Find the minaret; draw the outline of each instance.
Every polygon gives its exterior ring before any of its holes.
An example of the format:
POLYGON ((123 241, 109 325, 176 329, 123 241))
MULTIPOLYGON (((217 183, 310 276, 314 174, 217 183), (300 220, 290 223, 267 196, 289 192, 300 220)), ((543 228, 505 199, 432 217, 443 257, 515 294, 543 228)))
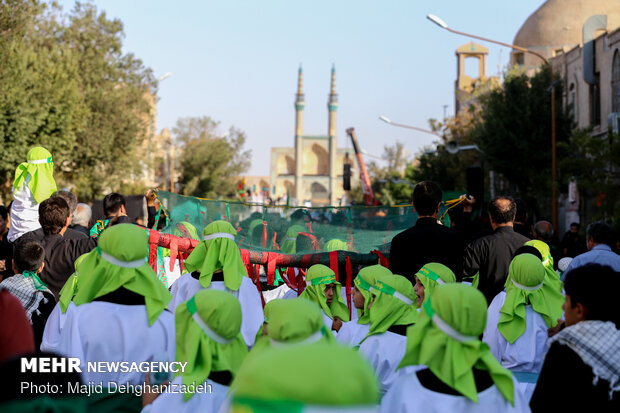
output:
POLYGON ((337 124, 336 119, 337 121, 338 96, 336 92, 336 75, 335 64, 333 64, 331 71, 331 84, 328 102, 328 125, 329 147, 329 168, 330 203, 334 206, 338 172, 336 171, 337 149, 337 134, 336 130, 337 124))
POLYGON ((303 72, 301 64, 300 64, 298 72, 298 85, 295 103, 296 118, 295 123, 295 182, 295 191, 292 195, 299 201, 299 196, 302 192, 302 173, 303 169, 302 164, 302 154, 303 146, 302 148, 303 125, 305 101, 303 91, 303 72))

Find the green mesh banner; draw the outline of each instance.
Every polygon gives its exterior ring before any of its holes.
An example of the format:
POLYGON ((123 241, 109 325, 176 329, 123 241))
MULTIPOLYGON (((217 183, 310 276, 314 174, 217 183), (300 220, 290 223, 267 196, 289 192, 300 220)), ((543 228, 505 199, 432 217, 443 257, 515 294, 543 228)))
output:
MULTIPOLYGON (((228 220, 238 231, 236 240, 239 247, 254 250, 276 251, 282 253, 310 253, 318 251, 345 250, 361 253, 368 253, 374 249, 389 253, 389 244, 394 235, 414 225, 418 215, 412 211, 411 205, 369 207, 361 206, 339 207, 292 207, 284 205, 266 205, 229 201, 210 200, 184 196, 159 190, 157 195, 169 219, 169 223, 163 232, 187 238, 187 224, 192 224, 201 240, 204 227, 215 220, 228 220)), ((450 225, 448 214, 444 214, 443 225, 450 225)))

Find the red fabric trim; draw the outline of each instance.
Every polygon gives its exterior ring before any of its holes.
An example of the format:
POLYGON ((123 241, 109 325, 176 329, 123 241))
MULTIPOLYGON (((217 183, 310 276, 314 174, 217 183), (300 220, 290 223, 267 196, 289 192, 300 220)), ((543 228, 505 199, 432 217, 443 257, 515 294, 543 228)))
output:
POLYGON ((170 255, 169 266, 169 270, 171 273, 174 269, 174 265, 176 261, 178 254, 178 239, 174 238, 172 238, 170 244, 170 255))
POLYGON ((377 255, 377 256, 379 260, 379 264, 385 267, 385 268, 389 268, 389 260, 378 250, 374 250, 370 253, 377 255))
POLYGON ((261 237, 261 241, 260 245, 262 248, 266 248, 267 246, 267 235, 268 237, 267 230, 267 221, 263 221, 262 223, 263 229, 261 237))
POLYGON ((349 319, 351 319, 351 313, 352 309, 351 302, 351 295, 352 273, 352 266, 351 261, 349 256, 347 256, 346 259, 346 283, 345 288, 347 301, 347 305, 349 310, 349 319))
POLYGON ((259 277, 260 270, 259 265, 256 265, 255 274, 255 284, 260 296, 263 309, 264 309, 266 303, 262 292, 262 288, 260 282, 260 275, 259 277))
POLYGON ((298 286, 294 267, 288 267, 286 271, 286 277, 288 281, 287 283, 291 289, 297 290, 298 286))
POLYGON ((156 231, 149 231, 149 263, 154 272, 157 274, 157 254, 158 242, 161 235, 156 231))
POLYGON ((339 281, 339 273, 338 256, 338 252, 336 251, 330 251, 329 254, 330 267, 335 274, 336 281, 339 281))
POLYGON ((297 290, 298 296, 302 294, 305 289, 306 286, 305 281, 305 272, 302 268, 298 268, 297 278, 297 282, 298 288, 297 290))
POLYGON ((267 263, 266 267, 267 273, 267 281, 268 285, 273 285, 275 281, 275 277, 276 261, 278 254, 273 252, 268 252, 267 255, 267 263))

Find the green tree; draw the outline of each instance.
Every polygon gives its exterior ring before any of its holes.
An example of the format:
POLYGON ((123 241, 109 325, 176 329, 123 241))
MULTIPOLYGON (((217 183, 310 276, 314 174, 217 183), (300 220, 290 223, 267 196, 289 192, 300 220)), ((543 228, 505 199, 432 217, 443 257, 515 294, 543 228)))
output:
MULTIPOLYGON (((472 133, 472 139, 479 147, 485 155, 489 168, 499 173, 514 186, 518 195, 525 199, 548 199, 551 185, 551 111, 550 71, 543 67, 532 78, 522 73, 509 73, 502 87, 493 90, 480 98, 481 110, 472 133)), ((559 79, 555 82, 556 104, 556 136, 559 143, 567 140, 572 128, 572 121, 569 110, 561 105, 562 83, 559 79)))
POLYGON ((180 157, 181 181, 185 195, 213 198, 233 198, 236 193, 236 178, 249 169, 251 152, 243 149, 246 138, 245 133, 231 126, 225 137, 217 134, 219 123, 206 116, 179 119, 172 131, 175 138, 182 148, 182 153, 180 157))
POLYGON ((0 161, 0 190, 5 198, 10 191, 14 172, 19 163, 24 162, 28 151, 32 146, 43 145, 52 152, 57 170, 65 167, 71 156, 77 138, 76 134, 84 124, 86 109, 82 99, 78 80, 77 53, 47 34, 54 14, 36 1, 20 0, 2 0, 0 4, 0 143, 2 150, 0 161))
POLYGON ((52 26, 53 34, 61 44, 68 46, 79 58, 77 64, 79 86, 87 110, 85 124, 76 134, 75 150, 62 171, 75 186, 78 194, 85 197, 101 196, 105 190, 118 188, 122 182, 139 180, 141 171, 150 166, 135 159, 145 159, 145 154, 140 151, 142 144, 153 134, 152 123, 156 84, 152 71, 131 53, 123 54, 122 49, 123 25, 119 19, 108 19, 104 11, 99 13, 93 4, 78 2, 66 19, 52 26))
POLYGON ((592 137, 589 130, 575 129, 568 140, 558 145, 560 180, 563 188, 567 187, 569 181, 576 179, 581 197, 582 216, 588 216, 586 222, 598 219, 618 219, 620 212, 620 135, 611 133, 606 137, 592 137))

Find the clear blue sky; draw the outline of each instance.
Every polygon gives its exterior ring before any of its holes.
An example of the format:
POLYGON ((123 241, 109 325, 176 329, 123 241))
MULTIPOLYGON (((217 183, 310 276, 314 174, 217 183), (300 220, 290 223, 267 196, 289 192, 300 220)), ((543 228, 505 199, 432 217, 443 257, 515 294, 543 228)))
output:
MULTIPOLYGON (((511 43, 524 20, 542 4, 543 0, 396 1, 332 0, 248 0, 190 1, 103 0, 94 2, 99 9, 123 21, 125 30, 124 51, 133 53, 153 69, 156 78, 169 71, 173 75, 160 83, 157 122, 157 129, 174 126, 177 118, 206 115, 221 122, 222 133, 233 125, 247 133, 247 147, 252 150, 252 164, 249 175, 268 175, 271 146, 290 146, 294 144, 294 99, 298 64, 303 63, 306 101, 305 134, 327 134, 327 100, 332 62, 336 64, 339 100, 338 129, 339 147, 351 147, 344 129, 354 125, 362 147, 372 154, 381 155, 384 146, 403 141, 411 155, 433 142, 433 136, 387 125, 377 119, 381 113, 397 122, 428 128, 428 118, 443 118, 443 105, 448 105, 448 114, 454 113, 455 49, 470 40, 441 29, 424 18, 429 13, 437 15, 455 29, 511 43)), ((499 65, 506 67, 510 50, 486 44, 490 49, 487 71, 491 75, 497 74, 499 65)), ((61 0, 64 9, 70 9, 74 1, 61 0)))

